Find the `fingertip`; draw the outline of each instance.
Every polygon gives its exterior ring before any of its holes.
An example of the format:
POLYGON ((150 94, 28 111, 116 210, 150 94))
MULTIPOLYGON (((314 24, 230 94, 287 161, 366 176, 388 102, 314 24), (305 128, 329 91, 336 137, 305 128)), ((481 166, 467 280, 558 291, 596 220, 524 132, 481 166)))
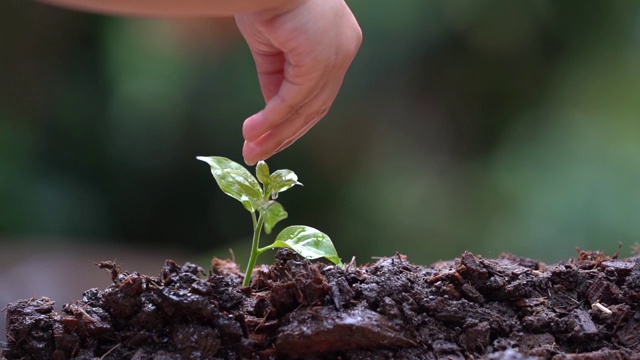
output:
POLYGON ((244 138, 247 142, 254 142, 262 135, 259 133, 260 129, 258 127, 258 117, 261 113, 258 113, 251 116, 244 121, 242 128, 242 134, 244 138))
POLYGON ((242 152, 245 163, 249 166, 253 166, 261 159, 258 159, 255 145, 249 142, 245 141, 244 143, 242 152))

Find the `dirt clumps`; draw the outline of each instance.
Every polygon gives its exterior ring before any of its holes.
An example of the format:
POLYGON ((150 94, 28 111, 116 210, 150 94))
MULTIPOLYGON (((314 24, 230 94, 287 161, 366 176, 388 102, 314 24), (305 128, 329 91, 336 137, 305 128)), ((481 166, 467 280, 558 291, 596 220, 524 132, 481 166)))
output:
POLYGON ((207 275, 201 267, 188 263, 181 266, 168 259, 158 277, 123 271, 113 262, 97 264, 109 273, 114 283, 105 290, 89 289, 81 299, 54 312, 54 303, 47 298, 20 300, 6 307, 8 340, 0 358, 15 359, 407 359, 640 359, 640 258, 622 260, 596 252, 579 251, 577 259, 550 265, 506 254, 496 259, 486 259, 467 252, 454 261, 440 262, 428 267, 413 265, 400 254, 360 267, 350 264, 343 269, 301 259, 292 251, 278 250, 275 265, 256 269, 251 287, 241 287, 243 276, 233 261, 214 259, 207 275))

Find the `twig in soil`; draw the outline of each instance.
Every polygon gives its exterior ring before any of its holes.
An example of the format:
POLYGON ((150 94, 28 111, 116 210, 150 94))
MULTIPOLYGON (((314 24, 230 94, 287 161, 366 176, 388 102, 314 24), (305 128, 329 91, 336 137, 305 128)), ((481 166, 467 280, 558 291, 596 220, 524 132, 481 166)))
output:
POLYGON ((620 316, 613 329, 613 333, 616 333, 620 327, 622 322, 625 317, 626 316, 620 316))
POLYGON ((613 312, 609 309, 597 301, 591 306, 594 311, 599 311, 607 315, 611 315, 613 312))
POLYGON ((345 269, 353 269, 357 268, 356 262, 356 258, 357 257, 353 256, 350 262, 345 265, 345 269))
POLYGON ((117 344, 106 352, 106 353, 101 356, 100 360, 104 360, 105 358, 119 347, 120 347, 121 344, 117 344))
POLYGON ((17 343, 16 339, 9 334, 8 333, 6 334, 7 340, 8 340, 14 343, 15 344, 17 343))
POLYGON ((116 282, 121 271, 120 267, 116 264, 116 260, 111 261, 104 261, 97 263, 93 263, 101 269, 104 269, 108 274, 109 272, 112 282, 116 282))
POLYGON ((449 276, 458 281, 461 283, 464 282, 464 279, 456 269, 450 269, 452 270, 448 270, 441 272, 440 272, 428 279, 427 281, 429 284, 433 284, 449 276))
POLYGON ((95 319, 90 315, 83 309, 79 307, 77 307, 77 310, 83 315, 83 319, 92 323, 96 323, 99 321, 95 319))
POLYGON ((612 257, 612 259, 618 259, 622 246, 622 242, 619 241, 618 244, 619 246, 617 251, 612 257))
POLYGON ((313 307, 309 307, 306 312, 318 318, 327 319, 331 317, 323 314, 322 314, 314 309, 313 307))

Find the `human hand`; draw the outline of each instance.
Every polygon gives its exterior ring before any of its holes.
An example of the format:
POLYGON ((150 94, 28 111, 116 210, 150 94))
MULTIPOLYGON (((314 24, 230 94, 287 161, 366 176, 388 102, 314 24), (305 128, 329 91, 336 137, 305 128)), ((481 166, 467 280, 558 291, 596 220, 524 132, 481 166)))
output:
POLYGON ((327 113, 339 90, 346 72, 361 44, 362 34, 357 22, 344 0, 296 0, 297 4, 288 10, 282 11, 274 10, 235 14, 236 22, 249 47, 255 61, 260 85, 266 104, 264 109, 246 119, 243 125, 244 146, 243 155, 246 164, 252 165, 273 155, 289 146, 303 135, 327 113))

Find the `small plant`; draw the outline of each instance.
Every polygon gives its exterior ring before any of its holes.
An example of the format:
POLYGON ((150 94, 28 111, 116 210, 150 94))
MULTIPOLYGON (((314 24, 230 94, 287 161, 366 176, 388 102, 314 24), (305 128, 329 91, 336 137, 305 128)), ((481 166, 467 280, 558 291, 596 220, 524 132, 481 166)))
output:
POLYGON ((281 231, 272 244, 264 247, 258 246, 263 226, 266 233, 270 234, 275 225, 288 216, 282 205, 276 201, 278 195, 296 185, 301 185, 296 174, 290 170, 277 170, 270 174, 267 164, 261 160, 256 166, 256 178, 241 165, 227 158, 213 156, 196 158, 209 164, 214 178, 223 192, 241 202, 251 214, 253 222, 253 238, 249 261, 245 274, 243 286, 249 286, 252 272, 258 256, 269 249, 280 248, 290 248, 309 260, 324 257, 339 266, 343 266, 331 240, 327 235, 314 228, 300 225, 290 226, 281 231))

